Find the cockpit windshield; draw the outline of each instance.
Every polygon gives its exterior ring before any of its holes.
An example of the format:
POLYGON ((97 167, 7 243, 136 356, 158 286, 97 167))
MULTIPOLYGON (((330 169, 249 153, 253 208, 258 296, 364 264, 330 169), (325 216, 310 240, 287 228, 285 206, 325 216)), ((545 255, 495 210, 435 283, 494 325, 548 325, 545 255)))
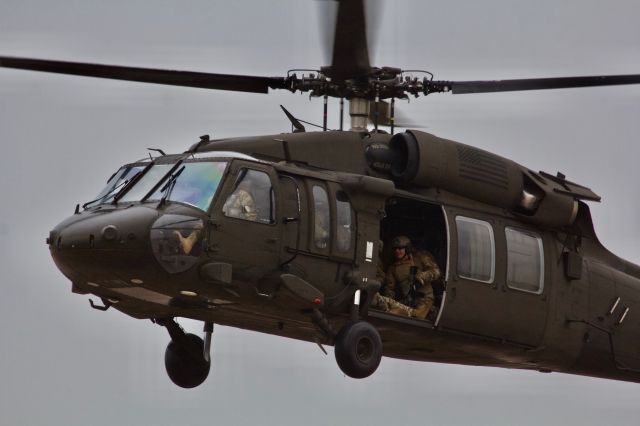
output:
POLYGON ((157 200, 164 199, 171 201, 185 203, 206 211, 211 203, 226 167, 227 162, 187 162, 178 167, 147 200, 157 200))
POLYGON ((147 166, 143 164, 130 165, 132 164, 121 167, 108 181, 107 184, 99 194, 91 201, 84 204, 83 208, 89 208, 111 202, 116 195, 147 166))
POLYGON ((188 160, 178 164, 154 164, 119 201, 125 202, 140 201, 151 201, 162 200, 182 203, 190 205, 204 211, 208 209, 216 192, 228 163, 224 161, 188 160))
POLYGON ((174 164, 154 164, 133 186, 118 200, 124 202, 139 201, 143 199, 146 194, 174 167, 174 164))

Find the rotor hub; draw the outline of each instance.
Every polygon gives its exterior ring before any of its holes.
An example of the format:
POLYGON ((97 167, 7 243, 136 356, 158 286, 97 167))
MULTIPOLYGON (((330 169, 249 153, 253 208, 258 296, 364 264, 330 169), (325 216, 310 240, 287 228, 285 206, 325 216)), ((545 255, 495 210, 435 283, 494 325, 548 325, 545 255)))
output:
POLYGON ((404 71, 398 68, 388 67, 373 67, 367 75, 344 80, 333 80, 332 75, 332 67, 327 66, 305 75, 304 73, 299 77, 293 70, 288 73, 286 86, 290 91, 310 92, 310 96, 319 97, 324 96, 349 99, 358 98, 371 101, 395 98, 406 99, 410 95, 418 96, 436 92, 450 91, 450 86, 445 82, 433 81, 433 75, 427 71, 418 70, 414 71, 404 71), (415 74, 425 74, 421 79, 415 74))

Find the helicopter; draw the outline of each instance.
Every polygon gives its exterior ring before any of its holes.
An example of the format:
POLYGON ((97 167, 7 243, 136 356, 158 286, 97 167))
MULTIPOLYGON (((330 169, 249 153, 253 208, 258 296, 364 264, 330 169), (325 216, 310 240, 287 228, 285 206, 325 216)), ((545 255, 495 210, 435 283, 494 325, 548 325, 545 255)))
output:
POLYGON ((332 65, 304 77, 293 73, 281 78, 191 74, 2 57, 1 66, 152 82, 171 82, 184 77, 183 85, 205 84, 219 90, 257 91, 276 88, 349 99, 352 121, 350 132, 297 133, 213 141, 205 137, 183 154, 165 156, 124 165, 110 180, 103 193, 53 230, 48 239, 53 257, 77 293, 92 293, 103 299, 102 309, 112 307, 137 318, 150 318, 167 328, 172 338, 166 357, 168 374, 182 387, 197 386, 207 374, 211 324, 218 323, 334 345, 344 372, 355 377, 372 374, 382 353, 400 358, 569 372, 635 381, 633 342, 636 331, 628 315, 632 312, 638 269, 609 254, 597 242, 584 201, 599 201, 597 194, 560 176, 534 172, 501 157, 418 131, 389 135, 377 131, 384 104, 375 100, 391 99, 389 112, 393 119, 393 100, 402 96, 446 92, 517 90, 638 83, 638 75, 524 80, 504 82, 448 82, 410 76, 395 68, 372 69, 367 60, 363 32, 352 34, 353 28, 364 28, 361 2, 341 2, 332 65), (401 318, 371 310, 367 304, 379 285, 374 278, 380 242, 400 233, 406 233, 433 252, 447 277, 438 295, 438 316, 433 322, 401 318), (509 245, 515 238, 538 249, 538 286, 522 288, 508 281, 509 245), (241 220, 224 209, 224 203, 246 179, 262 189, 262 205, 255 220, 241 220), (461 263, 464 234, 489 235, 489 248, 470 257, 491 254, 481 273, 461 263), (183 199, 185 186, 198 185, 198 173, 213 162, 216 168, 205 182, 216 182, 216 190, 199 201, 183 199), (320 215, 318 199, 326 200, 332 225, 327 242, 316 243, 314 224, 320 215), (183 334, 172 318, 189 317, 207 322, 205 340, 183 334), (346 338, 356 325, 362 329, 355 344, 346 338), (339 243, 340 230, 351 236, 347 245, 339 243), (370 114, 375 130, 366 129, 370 114), (358 361, 349 366, 349 355, 358 361))

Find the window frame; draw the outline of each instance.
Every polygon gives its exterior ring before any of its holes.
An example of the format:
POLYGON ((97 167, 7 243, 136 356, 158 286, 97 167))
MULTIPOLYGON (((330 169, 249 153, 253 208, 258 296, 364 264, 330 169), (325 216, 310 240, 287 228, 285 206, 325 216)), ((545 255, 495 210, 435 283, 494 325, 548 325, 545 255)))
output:
POLYGON ((454 220, 456 227, 456 274, 459 278, 491 285, 495 284, 496 278, 496 242, 495 235, 492 224, 487 221, 462 215, 455 215, 454 220), (489 237, 491 248, 491 267, 490 278, 487 280, 483 280, 476 278, 467 276, 460 272, 460 232, 459 221, 470 223, 477 225, 481 225, 485 227, 489 230, 489 237))
POLYGON ((545 287, 545 269, 544 246, 543 238, 539 233, 518 227, 512 226, 505 226, 504 230, 506 259, 505 278, 505 284, 508 289, 531 294, 536 295, 542 295, 545 287), (509 274, 509 252, 510 254, 509 245, 509 241, 507 237, 507 231, 512 231, 532 237, 537 241, 538 251, 540 256, 539 281, 539 291, 534 291, 528 290, 510 285, 509 274))

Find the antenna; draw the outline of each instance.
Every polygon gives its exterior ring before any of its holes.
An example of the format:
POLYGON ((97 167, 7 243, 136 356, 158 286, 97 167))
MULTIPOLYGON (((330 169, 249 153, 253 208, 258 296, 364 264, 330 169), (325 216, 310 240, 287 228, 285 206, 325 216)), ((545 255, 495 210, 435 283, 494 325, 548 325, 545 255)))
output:
MULTIPOLYGON (((305 127, 301 124, 299 120, 294 117, 283 105, 279 105, 285 114, 292 124, 293 132, 293 133, 306 132, 306 131, 305 127)), ((326 115, 325 118, 325 126, 324 130, 326 130, 326 115)))

